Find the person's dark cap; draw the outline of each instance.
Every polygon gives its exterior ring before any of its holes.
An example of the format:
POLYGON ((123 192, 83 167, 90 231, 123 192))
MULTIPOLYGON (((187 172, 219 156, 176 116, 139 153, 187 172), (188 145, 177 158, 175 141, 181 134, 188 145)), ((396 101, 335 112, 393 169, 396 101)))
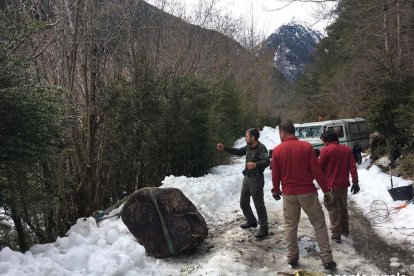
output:
POLYGON ((338 141, 338 134, 335 132, 331 130, 326 130, 328 131, 323 132, 321 136, 321 140, 325 142, 331 142, 338 141))

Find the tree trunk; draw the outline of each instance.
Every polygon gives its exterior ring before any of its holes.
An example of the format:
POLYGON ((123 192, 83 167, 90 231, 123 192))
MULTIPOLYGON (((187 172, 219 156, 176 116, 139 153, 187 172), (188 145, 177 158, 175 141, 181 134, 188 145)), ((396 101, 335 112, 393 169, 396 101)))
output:
POLYGON ((387 0, 384 1, 383 14, 383 21, 384 39, 384 44, 385 52, 388 56, 389 52, 389 41, 388 22, 388 15, 389 7, 387 1, 387 0))
POLYGON ((401 39, 401 16, 400 5, 400 1, 398 0, 396 0, 396 4, 397 20, 397 43, 398 55, 398 59, 397 63, 399 67, 401 64, 402 58, 401 39))
POLYGON ((16 231, 18 235, 18 239, 20 251, 23 253, 27 251, 29 248, 24 229, 24 226, 23 226, 21 217, 18 215, 14 207, 11 210, 11 217, 14 223, 16 231))

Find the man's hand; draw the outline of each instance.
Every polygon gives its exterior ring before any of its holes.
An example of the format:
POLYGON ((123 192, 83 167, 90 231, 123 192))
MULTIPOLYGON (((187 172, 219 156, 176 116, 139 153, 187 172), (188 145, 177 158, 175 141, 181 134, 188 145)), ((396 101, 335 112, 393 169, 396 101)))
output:
POLYGON ((281 198, 280 194, 275 192, 274 191, 273 187, 271 190, 272 196, 276 201, 280 200, 281 198))
POLYGON ((324 205, 328 208, 334 204, 333 200, 334 202, 333 196, 331 191, 324 193, 324 205))
POLYGON ((256 168, 256 164, 252 162, 248 162, 246 165, 246 166, 248 170, 252 170, 256 168))
POLYGON ((351 187, 351 190, 350 190, 352 194, 355 194, 359 192, 360 190, 359 184, 358 183, 354 183, 351 187))
POLYGON ((224 149, 224 145, 220 143, 219 142, 216 146, 216 147, 218 151, 222 151, 224 149))

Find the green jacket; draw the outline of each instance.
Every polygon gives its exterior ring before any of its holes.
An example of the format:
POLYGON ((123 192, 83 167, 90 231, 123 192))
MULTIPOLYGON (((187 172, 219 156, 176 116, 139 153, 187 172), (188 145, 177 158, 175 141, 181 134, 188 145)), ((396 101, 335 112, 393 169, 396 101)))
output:
POLYGON ((256 168, 248 172, 251 174, 254 174, 258 172, 263 173, 265 169, 270 163, 270 161, 267 149, 264 145, 259 142, 258 142, 255 147, 253 147, 249 145, 247 145, 241 148, 236 148, 224 147, 224 151, 231 154, 241 156, 246 155, 246 163, 250 162, 254 162, 256 164, 256 168))

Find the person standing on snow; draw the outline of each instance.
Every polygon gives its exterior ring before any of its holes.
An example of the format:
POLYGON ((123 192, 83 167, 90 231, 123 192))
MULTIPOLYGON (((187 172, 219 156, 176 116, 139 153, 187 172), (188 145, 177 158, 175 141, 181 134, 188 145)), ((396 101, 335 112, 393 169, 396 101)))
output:
POLYGON ((327 181, 328 188, 332 190, 333 200, 325 204, 329 214, 332 236, 330 237, 338 243, 341 243, 341 234, 345 235, 349 235, 349 231, 348 198, 348 187, 350 186, 349 175, 351 173, 352 181, 351 193, 356 194, 360 189, 358 182, 358 174, 352 149, 345 145, 340 145, 337 132, 333 131, 326 131, 320 136, 325 145, 321 150, 319 161, 320 166, 324 174, 327 181))
POLYGON ((267 149, 265 146, 258 141, 260 135, 257 129, 252 128, 246 131, 245 138, 247 145, 241 148, 233 148, 227 147, 220 143, 217 144, 217 150, 240 156, 246 155, 246 164, 242 174, 244 175, 240 198, 240 205, 247 222, 239 226, 244 229, 257 227, 257 220, 250 206, 250 197, 252 197, 258 216, 260 228, 256 236, 258 238, 263 238, 268 235, 268 220, 266 208, 264 202, 264 194, 263 190, 264 186, 264 177, 263 172, 270 162, 267 149))
POLYGON ((299 254, 297 232, 301 214, 301 208, 307 214, 315 232, 316 239, 320 249, 320 257, 323 263, 325 269, 335 269, 336 263, 333 259, 324 213, 318 198, 317 190, 313 183, 315 178, 324 193, 327 201, 331 198, 324 176, 318 164, 317 158, 312 146, 308 142, 300 141, 295 137, 295 129, 292 122, 288 121, 279 125, 279 133, 282 143, 275 147, 272 154, 272 180, 273 184, 272 195, 278 201, 283 193, 283 213, 285 224, 285 241, 287 248, 287 252, 288 264, 292 267, 298 266, 299 254), (280 189, 280 183, 282 187, 282 192, 280 189))

